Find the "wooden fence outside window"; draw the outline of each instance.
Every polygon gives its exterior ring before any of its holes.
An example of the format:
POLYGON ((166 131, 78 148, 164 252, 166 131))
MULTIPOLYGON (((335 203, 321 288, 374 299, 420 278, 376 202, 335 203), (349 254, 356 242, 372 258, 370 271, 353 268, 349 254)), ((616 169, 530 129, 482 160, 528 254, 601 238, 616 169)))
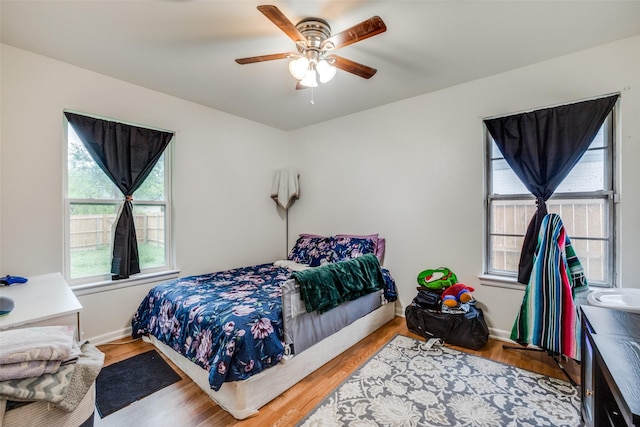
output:
MULTIPOLYGON (((606 281, 608 273, 607 261, 608 241, 607 222, 605 206, 601 201, 595 201, 584 203, 556 203, 552 200, 547 203, 548 212, 559 214, 585 271, 587 278, 592 280, 606 281)), ((535 204, 528 202, 506 201, 495 203, 493 207, 491 247, 492 251, 492 268, 496 270, 511 271, 517 271, 519 258, 524 235, 529 222, 535 212, 535 204)))
MULTIPOLYGON (((112 228, 117 216, 110 214, 102 214, 100 215, 84 215, 72 216, 70 220, 70 249, 72 250, 99 248, 111 245, 112 233, 112 228)), ((138 244, 150 244, 160 246, 164 245, 165 232, 164 227, 165 222, 163 214, 136 214, 134 218, 138 244)))

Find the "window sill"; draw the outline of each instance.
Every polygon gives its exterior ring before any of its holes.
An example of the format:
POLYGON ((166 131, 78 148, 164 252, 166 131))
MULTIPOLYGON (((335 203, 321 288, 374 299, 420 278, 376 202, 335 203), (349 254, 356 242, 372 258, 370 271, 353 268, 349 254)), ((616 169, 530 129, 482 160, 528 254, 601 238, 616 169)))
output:
POLYGON ((524 290, 526 286, 518 282, 516 278, 512 277, 493 275, 480 275, 479 278, 481 284, 485 286, 489 286, 517 290, 524 290))
POLYGON ((154 282, 158 282, 173 279, 179 277, 179 270, 171 270, 167 271, 136 275, 127 279, 113 281, 111 280, 71 286, 71 289, 76 296, 81 296, 110 291, 130 287, 142 285, 154 282))

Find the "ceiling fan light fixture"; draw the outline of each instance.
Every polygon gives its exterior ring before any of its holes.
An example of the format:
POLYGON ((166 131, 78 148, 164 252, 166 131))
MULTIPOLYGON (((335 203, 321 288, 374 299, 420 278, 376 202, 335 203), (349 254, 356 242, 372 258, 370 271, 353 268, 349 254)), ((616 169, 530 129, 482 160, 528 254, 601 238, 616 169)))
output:
POLYGON ((333 79, 338 69, 369 80, 378 70, 345 58, 328 53, 332 51, 361 41, 387 31, 385 23, 379 16, 374 16, 333 35, 327 20, 315 17, 304 18, 295 25, 274 5, 259 5, 258 10, 273 23, 295 43, 297 52, 279 53, 235 59, 238 64, 246 64, 283 59, 289 59, 289 70, 292 76, 298 81, 296 89, 304 87, 316 87, 321 83, 326 83, 333 79))
POLYGON ((307 87, 317 87, 318 85, 317 79, 316 76, 316 70, 314 69, 309 69, 304 77, 300 82, 301 85, 307 87))
POLYGON ((331 65, 326 59, 322 59, 317 63, 316 68, 319 78, 320 83, 326 83, 333 79, 336 74, 337 70, 335 66, 331 65))
POLYGON ((309 60, 305 57, 300 57, 289 62, 289 70, 292 76, 298 80, 302 80, 305 76, 309 67, 309 60))

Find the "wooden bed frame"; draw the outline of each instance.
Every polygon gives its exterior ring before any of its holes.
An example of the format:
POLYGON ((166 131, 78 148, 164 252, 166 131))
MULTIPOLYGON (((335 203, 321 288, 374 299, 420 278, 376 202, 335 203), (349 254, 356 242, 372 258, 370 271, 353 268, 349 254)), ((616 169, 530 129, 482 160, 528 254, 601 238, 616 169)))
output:
POLYGON ((395 317, 395 303, 387 303, 302 352, 254 376, 242 381, 225 382, 218 392, 211 389, 208 378, 209 372, 184 357, 154 337, 143 336, 144 340, 150 342, 196 383, 211 399, 237 419, 244 419, 256 414, 261 407, 294 385, 302 379, 373 332, 395 317))

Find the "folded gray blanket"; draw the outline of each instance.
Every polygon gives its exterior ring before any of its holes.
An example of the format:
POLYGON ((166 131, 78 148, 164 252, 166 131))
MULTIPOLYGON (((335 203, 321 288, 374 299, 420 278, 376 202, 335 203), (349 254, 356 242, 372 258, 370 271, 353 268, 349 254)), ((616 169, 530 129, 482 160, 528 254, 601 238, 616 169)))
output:
POLYGON ((77 357, 79 353, 79 349, 75 342, 75 328, 71 326, 46 326, 15 329, 0 332, 0 381, 33 377, 56 372, 60 367, 61 363, 71 360, 77 357))
POLYGON ((58 403, 62 401, 66 392, 75 368, 74 364, 62 365, 59 370, 50 374, 46 374, 36 377, 9 380, 0 382, 0 399, 19 401, 44 401, 52 403, 58 403))
POLYGON ((104 354, 90 344, 86 343, 81 346, 81 353, 76 362, 62 365, 57 372, 36 377, 10 380, 0 382, 0 404, 3 400, 24 401, 42 401, 51 403, 65 412, 73 412, 87 392, 97 377, 104 363, 104 354))

